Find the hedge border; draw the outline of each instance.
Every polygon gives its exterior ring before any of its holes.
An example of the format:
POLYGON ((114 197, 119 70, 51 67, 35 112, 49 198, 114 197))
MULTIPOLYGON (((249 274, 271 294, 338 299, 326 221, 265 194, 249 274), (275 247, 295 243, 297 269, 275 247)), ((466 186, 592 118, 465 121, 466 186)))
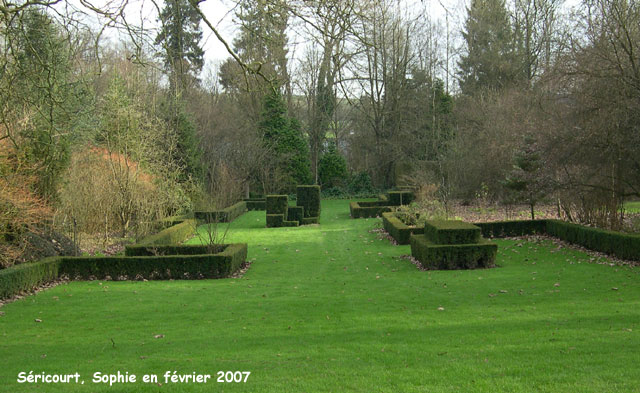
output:
POLYGON ((475 244, 479 242, 481 237, 481 228, 472 224, 459 220, 429 220, 425 222, 424 229, 424 236, 432 243, 442 245, 469 244, 475 244))
POLYGON ((202 222, 209 223, 215 222, 222 223, 227 223, 232 222, 247 211, 247 204, 245 201, 241 201, 221 210, 209 211, 195 211, 194 214, 195 219, 202 222))
POLYGON ((410 226, 406 224, 399 218, 398 218, 394 212, 382 212, 383 227, 396 242, 401 245, 406 245, 410 244, 410 238, 412 234, 424 234, 424 227, 410 226))
POLYGON ((157 233, 144 238, 136 244, 142 245, 159 244, 175 244, 182 243, 195 233, 197 222, 195 219, 187 219, 177 225, 172 226, 157 233))
POLYGON ((246 202, 247 209, 249 211, 265 211, 266 209, 266 199, 264 198, 249 198, 242 201, 246 202))
MULTIPOLYGON (((214 254, 145 256, 95 257, 50 257, 37 262, 27 263, 0 270, 0 299, 10 298, 26 291, 32 290, 41 285, 66 276, 72 279, 103 279, 109 277, 114 280, 125 279, 180 279, 223 278, 229 276, 238 270, 247 259, 248 246, 244 242, 235 244, 226 244, 221 252, 214 254)), ((168 245, 167 247, 178 249, 185 246, 168 245)))
POLYGON ((61 257, 49 257, 36 262, 26 263, 0 270, 0 299, 10 298, 23 292, 32 290, 46 283, 58 279, 61 257))
POLYGON ((385 212, 391 212, 391 207, 387 206, 361 206, 361 202, 350 202, 350 213, 351 217, 355 219, 360 218, 373 218, 381 216, 385 212))

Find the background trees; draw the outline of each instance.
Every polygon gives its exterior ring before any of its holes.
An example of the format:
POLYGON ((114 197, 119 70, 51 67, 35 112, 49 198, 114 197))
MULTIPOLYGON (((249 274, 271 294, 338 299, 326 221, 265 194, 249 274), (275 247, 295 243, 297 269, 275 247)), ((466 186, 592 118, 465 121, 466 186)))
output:
POLYGON ((286 192, 299 183, 317 182, 339 194, 395 187, 411 182, 429 183, 434 195, 468 201, 481 194, 496 204, 527 200, 532 206, 539 200, 556 203, 561 214, 568 219, 616 228, 624 223, 623 200, 640 197, 640 107, 640 11, 637 2, 626 0, 590 0, 579 4, 571 12, 558 0, 474 0, 461 9, 446 5, 444 16, 421 2, 374 0, 299 1, 295 0, 237 0, 232 12, 237 28, 228 50, 229 59, 205 67, 204 37, 211 31, 217 40, 225 38, 195 0, 170 0, 161 4, 143 3, 157 10, 155 26, 133 20, 127 4, 98 7, 85 2, 62 11, 55 4, 26 2, 0 7, 0 169, 4 177, 0 192, 2 247, 47 220, 67 226, 74 218, 82 230, 112 236, 134 236, 149 229, 147 223, 159 217, 192 209, 194 205, 225 206, 250 193, 286 192), (88 25, 80 16, 84 12, 120 29, 121 36, 88 25), (99 189, 107 188, 114 193, 100 200, 99 189))

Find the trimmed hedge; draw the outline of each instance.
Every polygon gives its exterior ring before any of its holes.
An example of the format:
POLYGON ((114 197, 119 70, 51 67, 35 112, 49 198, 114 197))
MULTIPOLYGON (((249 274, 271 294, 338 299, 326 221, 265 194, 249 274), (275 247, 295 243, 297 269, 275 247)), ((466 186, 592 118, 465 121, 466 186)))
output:
POLYGON ((304 208, 304 217, 320 217, 321 211, 321 193, 320 186, 316 185, 298 185, 297 188, 297 194, 296 205, 304 208))
POLYGON ((284 215, 280 214, 267 214, 266 217, 266 228, 282 227, 285 220, 284 215))
POLYGON ((360 218, 372 218, 381 216, 385 212, 390 212, 392 207, 386 206, 380 206, 378 201, 374 202, 350 202, 350 211, 351 217, 355 219, 360 218))
POLYGON ((511 237, 541 234, 545 234, 546 230, 547 220, 522 220, 518 221, 503 221, 480 223, 475 223, 473 224, 481 228, 483 237, 511 237))
POLYGON ((304 217, 300 223, 302 225, 320 224, 319 223, 319 217, 304 217))
POLYGON ((217 254, 193 255, 138 256, 126 257, 85 257, 61 258, 59 274, 68 276, 72 279, 102 279, 108 277, 114 280, 127 279, 181 279, 220 278, 227 277, 237 270, 247 258, 247 244, 231 244, 225 246, 223 251, 217 254))
POLYGON ((300 222, 298 221, 283 221, 282 226, 285 227, 298 227, 300 224, 300 222))
POLYGON ((194 219, 193 214, 185 214, 183 215, 168 217, 159 221, 159 224, 162 230, 173 226, 178 225, 189 219, 194 219))
POLYGON ((457 220, 430 220, 425 222, 424 231, 424 235, 431 243, 441 245, 472 244, 479 242, 481 237, 481 229, 478 227, 472 224, 457 220))
POLYGON ((221 210, 213 211, 198 211, 194 212, 194 216, 197 220, 202 221, 206 223, 218 222, 219 223, 228 223, 233 221, 247 211, 247 204, 245 201, 241 201, 226 208, 221 210))
POLYGON ((497 253, 497 245, 483 240, 475 244, 435 244, 431 242, 423 235, 413 235, 410 237, 411 251, 412 256, 419 260, 424 267, 428 269, 448 270, 461 269, 489 268, 494 266, 497 253))
POLYGON ((197 226, 197 222, 193 219, 188 219, 179 224, 163 230, 156 234, 146 237, 137 243, 141 245, 160 244, 178 244, 183 242, 195 233, 195 230, 197 226))
POLYGON ((303 218, 304 218, 304 207, 300 206, 289 206, 288 208, 287 219, 290 221, 295 221, 301 223, 303 218))
MULTIPOLYGON (((21 264, 10 268, 0 270, 0 299, 11 297, 57 279, 63 276, 67 276, 72 279, 102 279, 108 276, 115 280, 124 279, 179 279, 220 278, 227 277, 239 269, 247 258, 247 244, 220 245, 220 252, 213 254, 179 255, 169 255, 174 252, 185 252, 187 247, 192 248, 193 253, 199 247, 201 252, 206 246, 170 246, 147 247, 147 252, 152 249, 159 249, 165 251, 167 255, 157 256, 84 257, 50 257, 37 262, 21 264)), ((130 253, 143 253, 144 247, 136 246, 130 248, 130 253)))
POLYGON ((382 212, 383 227, 396 241, 399 245, 405 245, 410 244, 410 238, 412 234, 424 234, 424 227, 408 226, 399 218, 398 218, 394 212, 382 212))
POLYGON ((407 205, 411 203, 415 198, 413 191, 390 191, 386 194, 388 194, 388 205, 395 206, 407 205))
POLYGON ((247 199, 244 199, 244 202, 246 202, 247 210, 252 211, 262 211, 266 210, 266 199, 264 198, 251 198, 247 199))
POLYGON ((223 251, 226 246, 224 245, 215 245, 212 251, 209 246, 205 245, 129 245, 125 247, 125 256, 151 256, 174 255, 189 255, 214 254, 223 251))
POLYGON ((36 262, 20 264, 12 267, 0 270, 0 299, 12 297, 25 291, 29 291, 41 285, 59 278, 59 270, 61 257, 50 257, 36 262))
POLYGON ((588 227, 583 226, 558 220, 547 220, 546 225, 546 231, 548 235, 556 237, 567 242, 579 245, 592 250, 612 255, 622 259, 633 260, 640 261, 640 236, 588 227))
POLYGON ((267 195, 266 200, 266 215, 274 215, 276 214, 283 215, 285 221, 287 219, 288 203, 288 195, 267 195))

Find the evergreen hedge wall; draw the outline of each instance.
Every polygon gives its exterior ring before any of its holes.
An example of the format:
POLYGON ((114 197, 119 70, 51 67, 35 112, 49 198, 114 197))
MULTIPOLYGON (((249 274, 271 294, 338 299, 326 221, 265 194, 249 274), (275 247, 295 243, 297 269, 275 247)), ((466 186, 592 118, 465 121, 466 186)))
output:
POLYGON ((195 230, 197 226, 196 220, 192 219, 187 219, 181 223, 163 230, 156 234, 146 237, 137 243, 141 245, 162 244, 175 244, 182 243, 195 233, 195 230))
POLYGON ((219 222, 224 223, 228 223, 233 221, 247 211, 247 202, 241 201, 226 208, 221 210, 213 211, 198 211, 194 212, 194 217, 198 220, 206 223, 219 222))
POLYGON ((114 280, 125 279, 181 279, 220 278, 227 277, 237 271, 247 259, 247 244, 229 244, 220 246, 220 251, 215 254, 172 255, 172 253, 205 251, 199 246, 165 246, 149 247, 135 246, 129 249, 129 254, 148 254, 155 250, 161 250, 166 255, 144 256, 94 257, 52 257, 36 262, 22 264, 6 269, 0 270, 0 299, 11 297, 57 279, 64 276, 74 279, 103 279, 109 277, 114 280), (186 251, 186 247, 191 249, 186 251))
POLYGON ((321 211, 321 201, 320 186, 316 185, 298 185, 297 188, 297 196, 296 205, 304 208, 304 217, 320 217, 321 211))

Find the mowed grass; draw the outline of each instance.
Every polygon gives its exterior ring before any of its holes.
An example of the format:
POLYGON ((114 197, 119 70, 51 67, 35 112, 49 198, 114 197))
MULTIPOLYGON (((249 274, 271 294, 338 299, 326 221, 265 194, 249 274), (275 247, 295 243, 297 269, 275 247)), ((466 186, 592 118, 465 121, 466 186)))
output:
POLYGON ((626 212, 631 213, 640 213, 640 201, 632 201, 628 202, 624 202, 624 208, 626 212))
POLYGON ((394 246, 369 231, 380 224, 376 219, 350 220, 347 201, 323 201, 321 226, 265 229, 265 212, 249 212, 233 223, 226 241, 249 243, 249 257, 254 263, 242 279, 148 282, 73 282, 1 307, 0 325, 0 392, 17 392, 447 392, 638 392, 640 386, 640 269, 588 263, 589 256, 546 243, 500 240, 497 268, 488 270, 423 272, 399 256, 410 253, 409 246, 394 246), (98 385, 90 383, 93 372, 114 373, 118 370, 139 375, 166 372, 215 374, 218 370, 251 371, 247 383, 163 384, 98 385), (86 385, 17 385, 17 373, 30 370, 51 373, 80 373, 86 385))

